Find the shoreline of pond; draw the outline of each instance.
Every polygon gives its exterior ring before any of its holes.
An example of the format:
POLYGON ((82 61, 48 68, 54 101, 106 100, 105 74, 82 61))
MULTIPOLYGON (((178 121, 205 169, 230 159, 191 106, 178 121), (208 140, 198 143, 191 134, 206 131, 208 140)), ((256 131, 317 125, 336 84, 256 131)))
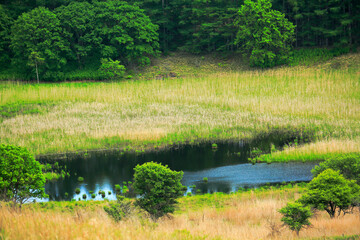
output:
POLYGON ((190 188, 187 192, 195 193, 226 192, 236 191, 240 187, 254 187, 266 184, 296 181, 309 181, 312 177, 310 171, 317 162, 294 162, 269 164, 263 163, 253 164, 248 161, 250 154, 251 146, 247 143, 241 142, 219 143, 215 145, 211 143, 196 145, 184 145, 160 151, 143 152, 97 151, 91 152, 86 155, 72 154, 71 158, 65 154, 61 160, 52 161, 70 173, 62 179, 47 182, 46 190, 57 199, 63 199, 65 195, 69 198, 79 199, 86 195, 86 199, 94 198, 98 200, 102 199, 101 195, 105 195, 114 198, 116 194, 115 185, 120 185, 124 182, 132 181, 134 166, 152 161, 161 163, 176 171, 184 171, 183 184, 190 188), (98 194, 98 192, 104 192, 110 194, 98 194))

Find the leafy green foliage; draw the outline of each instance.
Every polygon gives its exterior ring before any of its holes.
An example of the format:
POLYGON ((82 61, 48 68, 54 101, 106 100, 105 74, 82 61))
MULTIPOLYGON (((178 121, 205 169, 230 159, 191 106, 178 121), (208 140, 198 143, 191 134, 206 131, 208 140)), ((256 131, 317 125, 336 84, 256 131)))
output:
POLYGON ((263 67, 270 67, 281 64, 288 63, 289 55, 291 48, 291 44, 294 40, 294 25, 286 19, 284 15, 278 11, 271 9, 271 0, 258 0, 254 2, 250 0, 245 0, 239 11, 239 17, 236 23, 238 30, 236 37, 235 44, 239 44, 242 50, 250 55, 250 63, 252 66, 263 67))
POLYGON ((184 41, 184 45, 180 47, 183 50, 194 53, 220 51, 225 52, 234 50, 234 41, 236 33, 236 29, 233 22, 236 17, 239 6, 239 1, 227 1, 209 0, 205 1, 199 0, 194 0, 192 1, 183 1, 183 5, 179 14, 179 24, 181 37, 184 41))
POLYGON ((135 190, 141 197, 136 200, 136 204, 149 213, 151 217, 155 220, 169 213, 173 213, 175 209, 174 207, 177 202, 176 199, 184 194, 184 186, 180 183, 184 172, 179 172, 173 171, 166 166, 153 162, 149 162, 142 165, 138 165, 133 169, 135 170, 134 177, 134 182, 133 186, 135 190))
POLYGON ((312 213, 309 206, 304 206, 304 205, 298 202, 293 202, 295 203, 289 203, 284 207, 279 210, 279 211, 283 216, 281 220, 285 224, 293 231, 295 231, 298 235, 300 230, 305 226, 310 226, 311 224, 309 220, 309 219, 312 215, 312 213))
POLYGON ((312 170, 314 177, 318 175, 327 169, 332 169, 336 171, 340 171, 341 174, 345 177, 350 180, 355 180, 359 185, 360 183, 360 154, 358 153, 348 153, 350 154, 345 154, 336 156, 328 159, 326 161, 322 162, 317 166, 315 166, 312 170))
POLYGON ((100 39, 96 38, 94 34, 94 23, 95 17, 94 6, 87 2, 72 2, 68 5, 59 7, 54 12, 57 16, 61 23, 61 25, 64 31, 64 35, 67 40, 70 44, 71 52, 71 59, 75 59, 80 67, 83 67, 89 57, 89 55, 94 54, 95 49, 99 44, 100 39))
POLYGON ((41 166, 25 148, 1 144, 0 147, 0 200, 16 202, 22 204, 31 198, 42 198, 46 197, 44 188, 45 182, 45 178, 41 170, 41 166))
POLYGON ((47 9, 42 7, 39 7, 27 13, 22 14, 14 23, 11 30, 12 33, 11 38, 11 46, 15 58, 18 63, 20 68, 24 68, 24 63, 28 63, 32 52, 36 52, 44 61, 43 67, 44 69, 43 78, 47 79, 52 78, 56 78, 55 72, 61 69, 67 62, 66 56, 70 51, 69 44, 62 36, 62 29, 59 20, 56 15, 47 9))
POLYGON ((131 201, 128 199, 122 196, 118 195, 117 197, 117 201, 115 202, 110 202, 108 206, 104 206, 104 209, 107 214, 114 220, 117 222, 120 221, 125 218, 129 217, 134 210, 134 208, 131 201))
POLYGON ((115 61, 110 58, 106 59, 101 59, 101 61, 100 72, 106 76, 111 79, 114 79, 123 77, 124 74, 126 69, 125 70, 125 66, 121 65, 120 62, 121 61, 115 60, 115 61))
POLYGON ((341 211, 345 212, 346 210, 350 208, 352 204, 352 200, 359 194, 359 186, 353 181, 348 180, 343 177, 340 173, 335 171, 331 169, 327 169, 322 172, 316 177, 308 184, 308 188, 306 192, 300 199, 301 202, 309 205, 316 209, 325 210, 330 216, 332 219, 335 215, 336 211, 340 214, 341 211))
POLYGON ((95 12, 95 23, 94 34, 99 40, 99 44, 100 54, 102 58, 107 58, 118 59, 123 63, 128 64, 135 62, 141 65, 146 65, 150 63, 149 56, 156 55, 159 47, 157 29, 158 31, 158 26, 152 24, 150 18, 137 6, 129 4, 123 1, 118 1, 110 0, 105 2, 94 2, 95 12))
POLYGON ((9 64, 10 62, 10 57, 11 55, 9 46, 10 44, 10 30, 13 19, 8 15, 8 11, 1 5, 0 6, 0 68, 3 68, 5 64, 9 64))

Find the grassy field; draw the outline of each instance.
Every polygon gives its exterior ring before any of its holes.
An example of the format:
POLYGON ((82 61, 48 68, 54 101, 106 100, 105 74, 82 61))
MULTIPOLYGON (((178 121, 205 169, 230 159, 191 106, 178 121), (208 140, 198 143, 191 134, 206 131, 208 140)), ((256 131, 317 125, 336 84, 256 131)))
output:
POLYGON ((274 153, 266 156, 266 161, 300 160, 322 159, 332 154, 348 152, 360 152, 360 93, 359 54, 349 54, 312 67, 301 66, 276 68, 271 70, 258 70, 234 69, 230 63, 222 62, 211 62, 195 64, 196 60, 180 56, 170 56, 158 61, 157 65, 148 68, 135 80, 126 80, 119 82, 86 82, 47 84, 28 84, 17 82, 0 82, 0 135, 1 143, 25 146, 34 154, 40 154, 110 148, 137 149, 150 149, 159 148, 173 144, 243 139, 251 139, 260 134, 265 135, 275 129, 300 129, 311 133, 314 141, 308 145, 290 146, 284 151, 274 153), (167 71, 175 72, 178 77, 160 79, 154 79, 157 75, 167 71))
MULTIPOLYGON (((303 188, 296 187, 292 188, 244 192, 224 195, 220 194, 203 195, 180 198, 180 209, 170 218, 164 218, 155 223, 140 214, 131 215, 129 219, 116 223, 104 212, 103 207, 107 203, 103 201, 99 202, 92 201, 82 202, 55 202, 31 204, 27 205, 19 212, 4 206, 0 208, 0 239, 112 239, 197 239, 217 239, 297 239, 297 235, 285 227, 281 227, 281 216, 277 211, 289 201, 296 199, 301 195, 303 188)), ((310 220, 312 224, 311 228, 305 229, 300 232, 300 239, 328 239, 332 236, 347 236, 360 234, 360 224, 359 211, 332 219, 324 212, 319 212, 310 220)), ((359 235, 356 236, 352 239, 359 239, 359 235)))

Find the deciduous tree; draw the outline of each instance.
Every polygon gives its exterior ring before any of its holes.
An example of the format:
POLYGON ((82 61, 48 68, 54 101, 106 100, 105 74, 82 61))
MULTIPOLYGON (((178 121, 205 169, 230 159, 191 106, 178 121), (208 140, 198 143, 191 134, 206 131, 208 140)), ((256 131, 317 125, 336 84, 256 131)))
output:
POLYGON ((335 171, 331 169, 327 169, 322 172, 316 177, 308 184, 308 188, 306 192, 300 199, 301 203, 307 204, 318 210, 324 210, 328 213, 331 218, 335 217, 335 213, 338 212, 339 215, 341 211, 345 211, 351 207, 354 199, 359 193, 359 187, 352 181, 345 179, 340 173, 335 171))
POLYGON ((238 30, 235 42, 246 53, 250 55, 250 63, 252 66, 265 67, 271 67, 277 65, 286 63, 288 61, 290 52, 294 38, 294 25, 285 18, 285 15, 278 11, 271 9, 271 0, 259 0, 253 1, 249 0, 245 0, 239 11, 239 16, 236 23, 238 30))
POLYGON ((31 198, 42 198, 46 197, 44 188, 45 182, 45 178, 41 170, 41 166, 28 151, 27 149, 10 145, 6 145, 0 144, 0 200, 11 201, 22 204, 31 198))
POLYGON ((312 211, 311 213, 310 207, 304 205, 298 202, 293 202, 295 203, 288 203, 286 206, 279 210, 279 211, 283 216, 281 220, 285 224, 293 231, 295 231, 298 236, 300 231, 303 227, 307 226, 311 226, 309 219, 312 215, 312 211))

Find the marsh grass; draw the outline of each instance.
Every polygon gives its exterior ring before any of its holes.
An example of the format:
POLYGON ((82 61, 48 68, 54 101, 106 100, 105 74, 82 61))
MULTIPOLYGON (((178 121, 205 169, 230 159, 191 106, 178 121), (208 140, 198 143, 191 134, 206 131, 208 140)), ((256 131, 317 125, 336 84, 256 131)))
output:
POLYGON ((312 133, 315 141, 321 140, 322 144, 312 146, 322 148, 324 144, 331 145, 335 140, 345 152, 353 151, 354 145, 358 146, 360 131, 360 86, 358 73, 346 69, 334 70, 322 70, 300 66, 278 68, 270 70, 220 71, 213 73, 160 80, 144 80, 103 83, 97 82, 46 84, 35 85, 16 82, 0 82, 0 107, 10 106, 22 103, 51 103, 51 107, 47 105, 41 105, 41 114, 24 114, 20 111, 3 120, 0 126, 0 136, 2 143, 21 145, 27 147, 35 154, 109 148, 126 148, 139 149, 158 148, 172 144, 193 143, 204 141, 250 139, 276 128, 292 128, 309 129, 312 133), (350 147, 348 142, 355 142, 350 147))
MULTIPOLYGON (((0 228, 7 239, 250 239, 296 239, 297 235, 285 228, 281 228, 281 232, 273 235, 269 224, 281 226, 281 216, 277 211, 289 201, 297 199, 304 188, 293 187, 295 188, 243 192, 231 194, 216 194, 186 197, 180 199, 179 210, 170 218, 164 217, 156 223, 149 221, 143 214, 133 214, 127 220, 116 223, 104 212, 103 207, 107 202, 91 201, 28 204, 24 206, 21 212, 16 212, 5 206, 0 207, 0 228)), ((360 233, 359 225, 360 219, 357 212, 336 218, 330 219, 326 213, 320 212, 311 219, 312 227, 301 231, 300 238, 311 239, 318 238, 325 239, 332 236, 353 235, 360 233)))

